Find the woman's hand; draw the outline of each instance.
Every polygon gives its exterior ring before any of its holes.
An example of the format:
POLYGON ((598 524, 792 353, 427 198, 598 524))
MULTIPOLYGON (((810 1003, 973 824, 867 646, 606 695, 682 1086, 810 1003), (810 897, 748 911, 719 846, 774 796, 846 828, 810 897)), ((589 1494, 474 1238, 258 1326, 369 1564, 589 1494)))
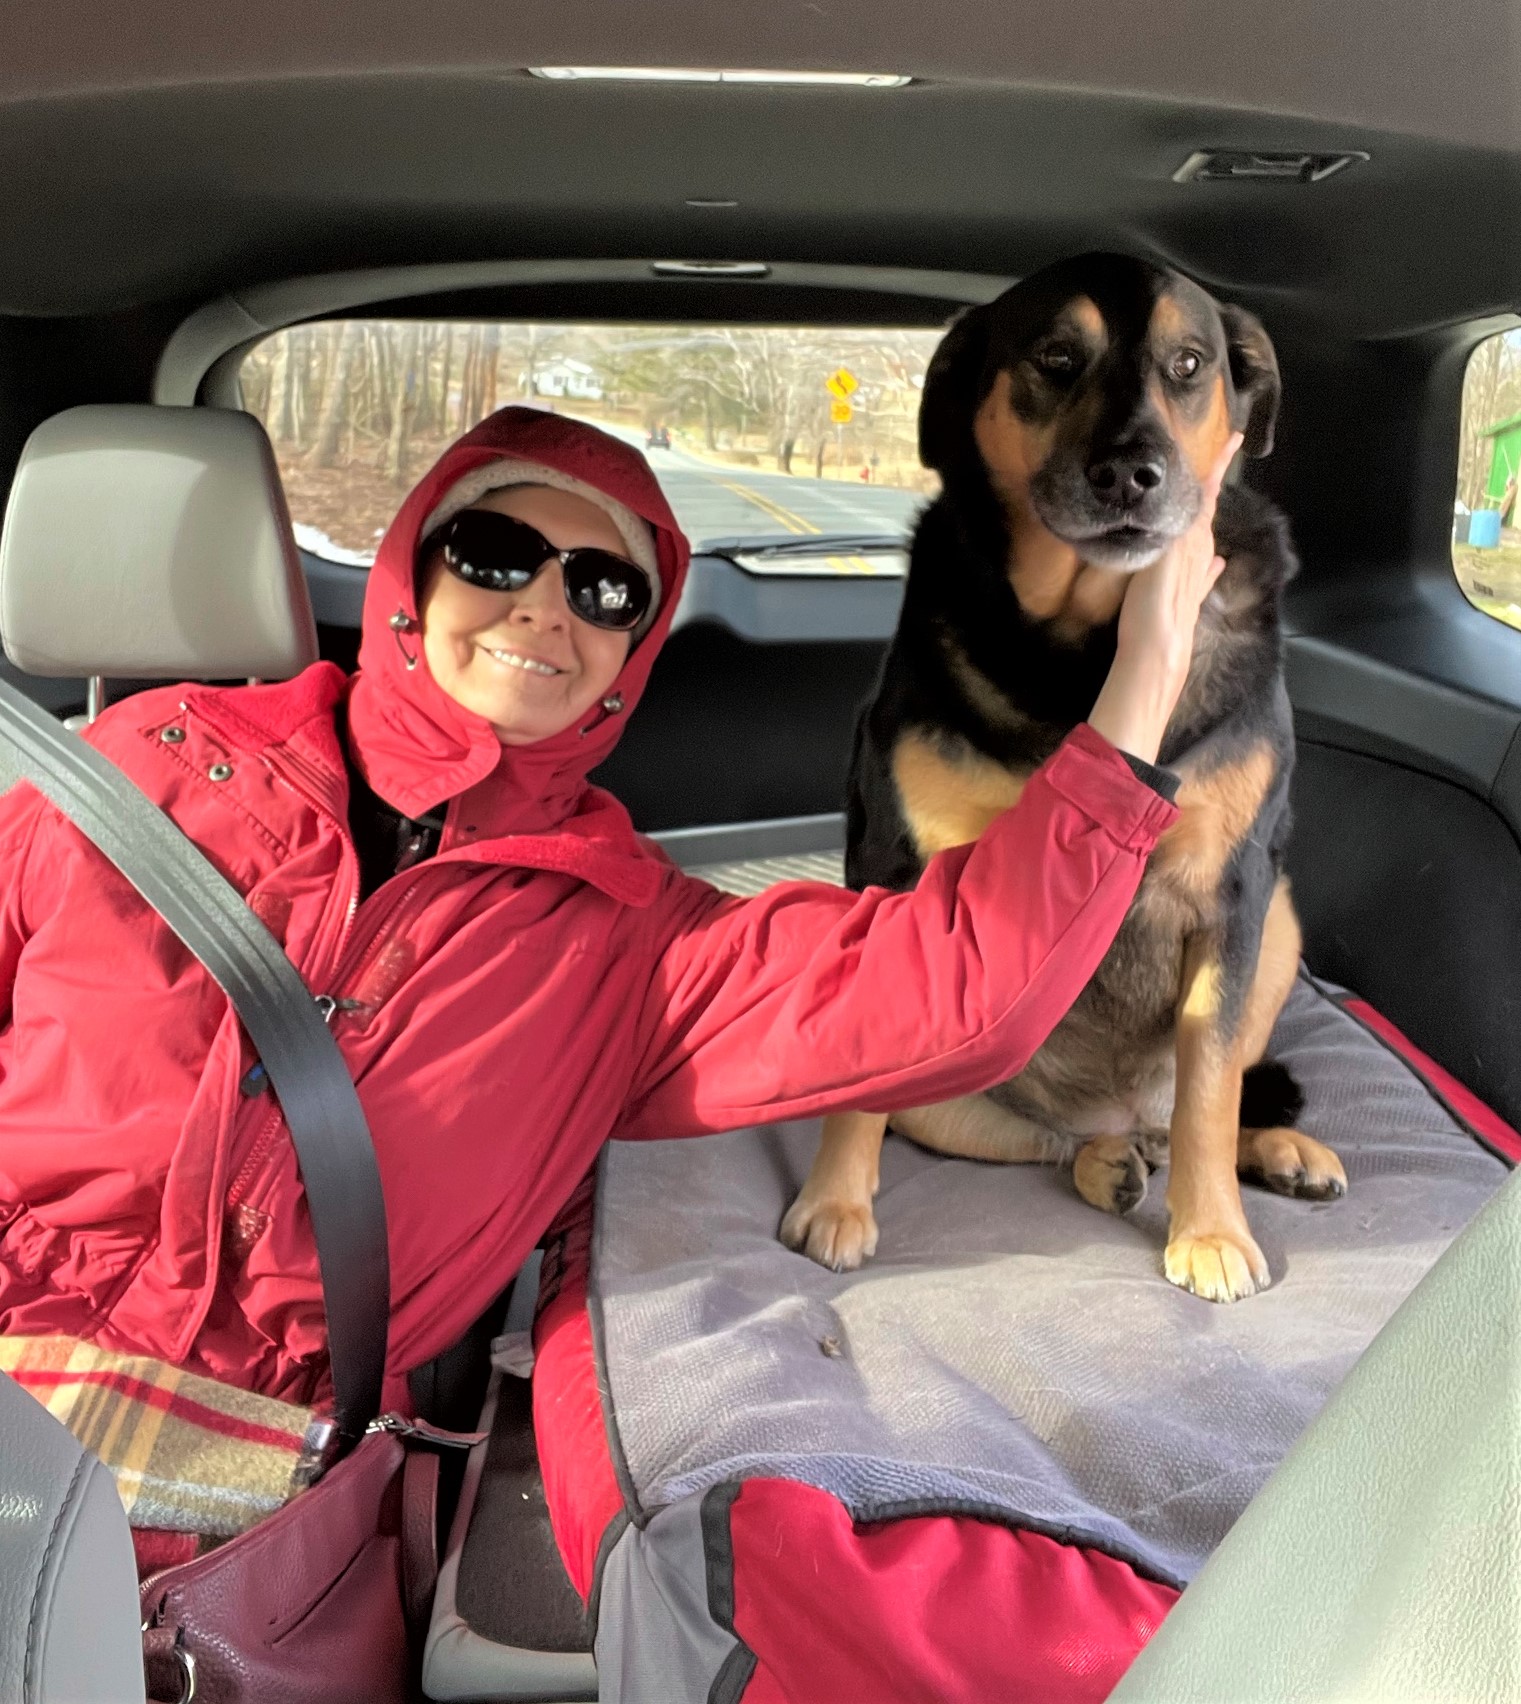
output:
POLYGON ((1148 762, 1156 762, 1163 735, 1186 682, 1200 607, 1225 564, 1214 552, 1213 519, 1222 480, 1243 439, 1234 433, 1206 478, 1197 519, 1151 567, 1135 573, 1127 587, 1119 620, 1116 657, 1088 722, 1114 746, 1148 762))

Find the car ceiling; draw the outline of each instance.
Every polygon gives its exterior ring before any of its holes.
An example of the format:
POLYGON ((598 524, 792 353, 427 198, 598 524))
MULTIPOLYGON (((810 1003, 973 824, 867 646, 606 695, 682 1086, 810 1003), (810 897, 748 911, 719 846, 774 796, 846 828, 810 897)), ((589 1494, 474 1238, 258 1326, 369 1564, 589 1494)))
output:
POLYGON ((1509 0, 1242 3, 1009 5, 805 0, 758 6, 573 0, 538 8, 453 0, 433 5, 299 6, 279 0, 240 10, 25 0, 7 7, 0 88, 0 314, 94 316, 154 303, 190 304, 263 281, 345 268, 493 258, 605 256, 762 259, 946 268, 1014 276, 1078 247, 1121 246, 1153 254, 1280 316, 1312 311, 1354 335, 1396 335, 1501 313, 1521 298, 1521 30, 1509 0), (924 80, 903 90, 542 83, 522 68, 540 63, 721 65, 900 71, 924 80), (1172 172, 1199 147, 1366 151, 1372 158, 1319 185, 1174 183, 1172 172), (735 208, 692 209, 694 198, 734 200, 735 208))

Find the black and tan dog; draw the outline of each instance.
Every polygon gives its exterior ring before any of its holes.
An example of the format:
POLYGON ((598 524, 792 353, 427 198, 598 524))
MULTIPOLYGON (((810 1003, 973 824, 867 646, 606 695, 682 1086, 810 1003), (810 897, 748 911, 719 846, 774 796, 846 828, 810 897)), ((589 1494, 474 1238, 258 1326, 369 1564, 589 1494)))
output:
MULTIPOLYGON (((929 369, 920 416, 920 453, 944 484, 917 527, 902 612, 876 694, 858 725, 848 804, 847 882, 909 888, 934 852, 975 839, 1093 705, 1111 662, 1127 575, 1153 562, 1200 514, 1203 480, 1237 430, 1249 456, 1270 451, 1280 389, 1276 358, 1261 324, 1173 272, 1118 255, 1090 255, 1052 266, 953 324, 929 369)), ((1345 1175, 1334 1153, 1291 1126, 1302 1099, 1285 1070, 1259 1063, 1296 971, 1301 936, 1282 872, 1294 741, 1281 668, 1280 594, 1295 565, 1282 516, 1247 489, 1225 486, 1215 512, 1215 542, 1227 565, 1202 609, 1188 680, 1159 757, 1180 775, 1179 819, 1159 844, 1117 940, 1074 1007, 1019 1076, 986 1094, 893 1115, 895 1129, 944 1153, 1007 1162, 1074 1158, 1075 1185, 1089 1203, 1120 1214, 1134 1208, 1169 1142, 1167 1278, 1205 1298, 1232 1301, 1268 1285, 1268 1266, 1245 1220, 1237 1173, 1283 1193, 1321 1199, 1344 1193, 1345 1175)), ((783 1240, 838 1270, 855 1266, 877 1245, 872 1207, 886 1118, 871 1113, 830 1118, 810 1178, 782 1224, 783 1240)))

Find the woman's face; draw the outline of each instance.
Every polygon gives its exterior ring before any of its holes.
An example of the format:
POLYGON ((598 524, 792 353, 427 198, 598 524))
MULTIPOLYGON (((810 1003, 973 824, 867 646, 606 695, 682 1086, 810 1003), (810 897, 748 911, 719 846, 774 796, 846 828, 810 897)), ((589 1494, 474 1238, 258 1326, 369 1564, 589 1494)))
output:
MULTIPOLYGON (((523 591, 505 592, 474 586, 447 570, 440 550, 424 568, 419 611, 424 656, 436 682, 451 698, 490 721, 504 745, 526 744, 545 739, 578 722, 610 689, 628 656, 632 636, 595 627, 573 614, 566 600, 561 566, 550 561, 523 591)), ((470 507, 494 510, 525 521, 561 550, 596 546, 627 558, 627 545, 606 512, 582 496, 545 487, 519 486, 488 493, 470 507)))

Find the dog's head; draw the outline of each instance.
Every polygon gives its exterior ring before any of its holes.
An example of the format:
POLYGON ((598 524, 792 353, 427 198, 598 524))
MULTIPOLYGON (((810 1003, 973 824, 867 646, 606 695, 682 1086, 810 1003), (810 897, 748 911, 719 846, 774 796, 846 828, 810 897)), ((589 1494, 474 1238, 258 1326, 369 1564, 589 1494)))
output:
POLYGON ((920 409, 920 446, 923 462, 941 474, 949 494, 984 476, 1012 520, 1042 527, 1094 565, 1131 570, 1147 566, 1197 518, 1202 482, 1233 430, 1245 433, 1244 454, 1269 454, 1281 391, 1276 356, 1261 323, 1240 308, 1221 305, 1183 275, 1124 255, 1090 254, 1050 266, 954 322, 931 362, 920 409))

